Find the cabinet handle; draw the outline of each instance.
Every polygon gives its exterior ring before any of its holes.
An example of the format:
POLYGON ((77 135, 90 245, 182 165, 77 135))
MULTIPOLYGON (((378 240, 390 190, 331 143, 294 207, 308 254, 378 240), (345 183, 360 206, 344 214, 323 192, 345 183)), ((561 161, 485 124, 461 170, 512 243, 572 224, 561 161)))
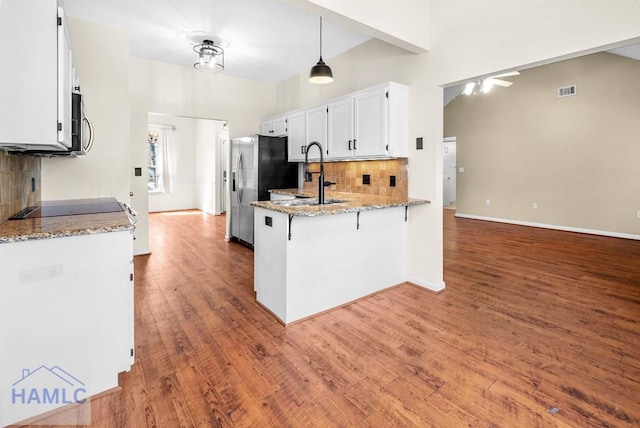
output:
POLYGON ((358 140, 354 139, 353 142, 353 149, 355 150, 357 149, 356 142, 358 140))
POLYGON ((305 150, 306 146, 304 145, 302 145, 301 148, 301 153, 304 154, 305 154, 305 150))
POLYGON ((351 150, 352 150, 351 146, 351 142, 353 141, 349 140, 348 143, 348 149, 351 150))

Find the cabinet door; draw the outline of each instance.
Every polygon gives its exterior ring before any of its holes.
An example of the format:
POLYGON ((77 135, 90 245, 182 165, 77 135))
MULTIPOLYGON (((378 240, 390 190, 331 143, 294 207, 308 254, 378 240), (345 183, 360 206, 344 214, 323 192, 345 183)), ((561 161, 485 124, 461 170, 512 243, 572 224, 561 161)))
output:
MULTIPOLYGON (((307 146, 312 142, 319 142, 325 152, 323 155, 326 156, 327 144, 327 105, 322 105, 305 111, 306 125, 306 140, 307 146)), ((314 146, 309 153, 309 160, 319 161, 320 157, 320 151, 314 146)))
POLYGON ((353 97, 349 97, 328 104, 328 112, 327 116, 328 124, 328 159, 352 158, 354 153, 353 144, 353 97))
POLYGON ((58 142, 62 143, 67 147, 71 147, 72 135, 72 91, 75 79, 70 39, 67 27, 67 23, 62 8, 57 8, 60 25, 58 25, 58 125, 58 142))
POLYGON ((386 155, 386 119, 387 117, 386 88, 376 88, 376 89, 354 96, 354 135, 355 155, 359 157, 377 157, 386 155))
POLYGON ((395 207, 383 209, 364 211, 360 213, 359 222, 359 228, 357 232, 357 297, 362 297, 405 281, 407 277, 407 258, 408 224, 405 220, 405 207, 395 207))
POLYGON ((286 136, 287 134, 287 119, 286 115, 281 117, 275 118, 273 121, 273 134, 269 134, 271 135, 276 136, 286 136))
POLYGON ((272 136, 273 134, 273 122, 274 121, 270 120, 269 121, 265 121, 261 123, 261 128, 260 133, 261 135, 272 136))
POLYGON ((289 156, 288 158, 289 162, 303 162, 305 157, 304 152, 306 141, 305 112, 301 111, 292 114, 288 116, 288 148, 289 156))
POLYGON ((58 142, 57 132, 58 112, 58 64, 56 16, 57 12, 56 2, 49 0, 0 0, 0 56, 2 64, 0 70, 0 146, 19 149, 22 145, 41 146, 32 148, 53 149, 63 149, 67 147, 58 142))

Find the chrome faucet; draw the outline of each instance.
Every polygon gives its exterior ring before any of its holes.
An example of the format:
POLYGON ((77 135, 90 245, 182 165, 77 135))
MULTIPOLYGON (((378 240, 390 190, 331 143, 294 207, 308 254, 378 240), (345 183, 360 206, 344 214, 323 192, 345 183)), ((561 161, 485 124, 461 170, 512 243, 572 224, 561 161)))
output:
POLYGON ((305 162, 304 182, 312 182, 312 173, 309 169, 309 165, 308 158, 309 149, 313 146, 317 146, 320 152, 320 167, 318 183, 318 201, 322 206, 325 202, 324 191, 324 186, 330 186, 336 183, 324 180, 323 153, 323 148, 319 142, 314 141, 309 144, 306 148, 305 153, 305 162))

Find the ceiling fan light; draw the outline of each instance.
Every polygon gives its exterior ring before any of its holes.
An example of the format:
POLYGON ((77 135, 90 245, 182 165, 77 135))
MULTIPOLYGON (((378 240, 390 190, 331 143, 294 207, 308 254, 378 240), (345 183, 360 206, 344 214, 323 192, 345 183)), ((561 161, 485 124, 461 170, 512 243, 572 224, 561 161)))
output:
POLYGON ((473 94, 475 86, 475 82, 470 82, 466 84, 464 90, 463 89, 463 94, 468 96, 473 94))
POLYGON ((485 80, 484 80, 481 85, 481 89, 482 93, 486 93, 485 94, 490 92, 493 86, 493 82, 489 79, 485 80))

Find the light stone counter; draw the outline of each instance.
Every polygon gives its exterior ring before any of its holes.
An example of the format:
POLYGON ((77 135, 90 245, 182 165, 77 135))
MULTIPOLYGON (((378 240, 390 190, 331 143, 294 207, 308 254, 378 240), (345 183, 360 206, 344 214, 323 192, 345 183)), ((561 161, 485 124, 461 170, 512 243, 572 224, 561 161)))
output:
POLYGON ((122 231, 135 229, 125 212, 107 213, 62 216, 56 217, 34 218, 19 220, 8 220, 0 225, 0 244, 63 237, 122 231))
MULTIPOLYGON (((402 198, 364 194, 327 191, 325 195, 325 200, 332 200, 340 202, 322 205, 308 205, 308 200, 302 199, 298 199, 291 201, 259 201, 251 203, 252 206, 279 212, 295 216, 304 216, 311 217, 389 208, 398 207, 404 207, 428 204, 430 200, 407 198, 402 198)), ((285 195, 290 195, 297 198, 316 198, 318 195, 306 193, 301 189, 277 189, 270 192, 285 195)))

